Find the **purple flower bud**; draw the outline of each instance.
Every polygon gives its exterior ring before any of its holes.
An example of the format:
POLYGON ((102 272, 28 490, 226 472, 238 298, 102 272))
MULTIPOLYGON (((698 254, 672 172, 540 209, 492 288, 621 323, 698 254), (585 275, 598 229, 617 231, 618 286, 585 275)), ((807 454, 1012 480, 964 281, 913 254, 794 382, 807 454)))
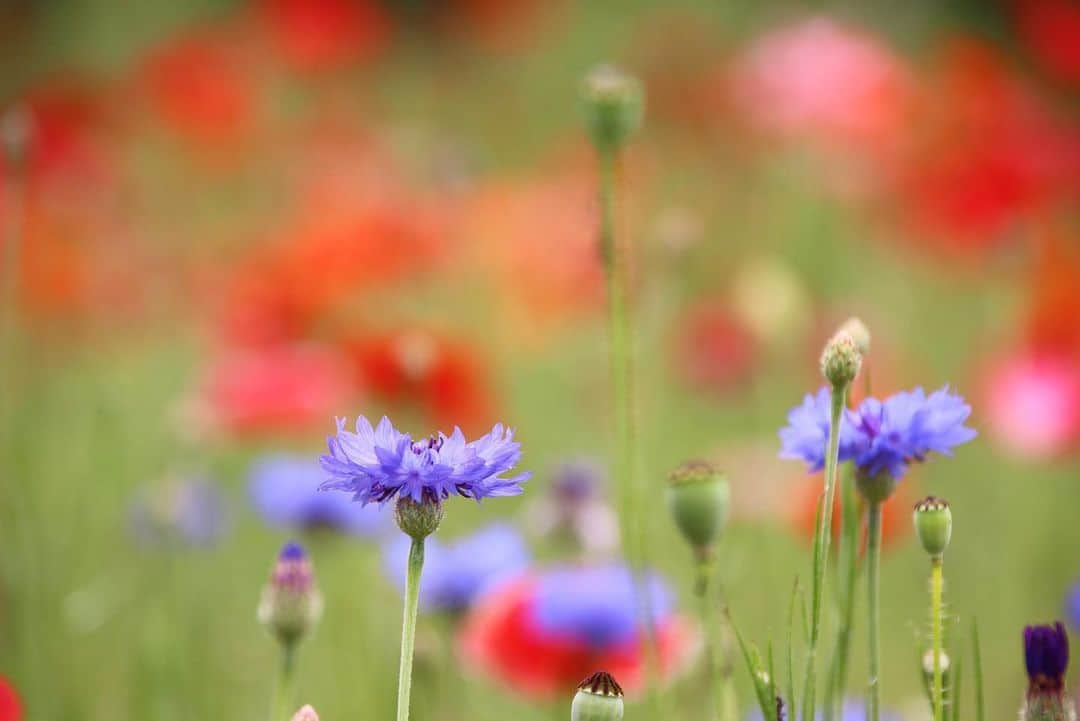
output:
POLYGON ((1064 676, 1068 663, 1068 640, 1063 624, 1056 621, 1053 626, 1045 625, 1027 626, 1024 630, 1024 640, 1025 660, 1029 681, 1029 693, 1045 691, 1060 691, 1064 685, 1064 676))
POLYGON ((258 609, 258 618, 283 644, 290 645, 298 641, 314 627, 322 613, 322 597, 315 584, 313 567, 304 549, 298 543, 291 541, 283 546, 264 591, 258 609))

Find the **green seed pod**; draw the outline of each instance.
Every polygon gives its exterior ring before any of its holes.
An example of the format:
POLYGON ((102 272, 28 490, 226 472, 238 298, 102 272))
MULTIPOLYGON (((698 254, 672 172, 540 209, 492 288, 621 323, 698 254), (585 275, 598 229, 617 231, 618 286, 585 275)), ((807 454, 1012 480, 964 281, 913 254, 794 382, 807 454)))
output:
POLYGON ((702 460, 694 460, 683 463, 668 475, 669 486, 666 493, 669 510, 681 533, 696 550, 707 550, 719 537, 726 526, 730 503, 730 487, 725 475, 709 462, 702 460))
POLYGON ((861 496, 870 504, 881 504, 890 497, 896 487, 896 479, 886 470, 881 471, 874 475, 869 475, 860 469, 855 473, 856 487, 861 496))
POLYGON ((395 509, 395 518, 400 529, 414 539, 423 539, 435 532, 438 528, 445 514, 442 501, 438 499, 427 499, 417 502, 408 497, 399 497, 395 509))
POLYGON ((619 149, 628 137, 640 127, 643 115, 644 95, 641 85, 635 78, 610 65, 601 65, 588 73, 583 81, 582 96, 588 134, 599 152, 613 152, 619 149))
POLYGON ((856 377, 861 366, 861 355, 856 342, 850 334, 842 330, 836 333, 825 346, 820 361, 822 373, 833 388, 844 388, 856 377))
POLYGON ((928 496, 914 505, 913 522, 917 535, 924 549, 931 557, 940 558, 948 546, 951 537, 952 523, 952 515, 948 502, 943 499, 932 496, 928 496))
POLYGON ((624 711, 623 690, 609 673, 601 671, 591 675, 580 684, 572 702, 571 713, 571 721, 620 721, 623 717, 624 711))

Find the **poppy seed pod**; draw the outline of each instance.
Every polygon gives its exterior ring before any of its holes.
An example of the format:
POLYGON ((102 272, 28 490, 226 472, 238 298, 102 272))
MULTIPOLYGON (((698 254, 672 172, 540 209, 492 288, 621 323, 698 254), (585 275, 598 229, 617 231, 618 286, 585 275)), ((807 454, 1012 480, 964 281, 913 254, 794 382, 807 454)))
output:
POLYGON ((913 521, 916 532, 921 544, 926 552, 933 558, 941 558, 949 543, 951 537, 952 523, 952 515, 948 502, 943 499, 932 496, 928 496, 915 505, 913 513, 913 521))
POLYGON ((609 673, 601 671, 591 675, 580 684, 572 702, 571 721, 620 721, 623 717, 624 711, 623 690, 609 673))
POLYGON ((708 549, 719 537, 726 526, 730 504, 730 487, 725 475, 709 462, 701 460, 694 460, 683 463, 668 475, 667 501, 670 512, 681 533, 696 550, 708 549))
POLYGON ((592 142, 600 152, 613 152, 619 149, 630 135, 641 125, 643 113, 643 90, 639 82, 633 77, 610 65, 601 65, 588 73, 583 82, 582 97, 587 129, 592 142))

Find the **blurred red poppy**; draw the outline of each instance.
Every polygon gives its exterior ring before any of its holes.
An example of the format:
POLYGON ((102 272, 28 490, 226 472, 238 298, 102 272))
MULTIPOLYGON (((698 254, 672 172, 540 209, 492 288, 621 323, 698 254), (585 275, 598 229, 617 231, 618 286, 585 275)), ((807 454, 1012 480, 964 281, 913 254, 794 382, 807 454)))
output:
MULTIPOLYGON (((469 665, 511 686, 515 691, 534 698, 547 698, 564 694, 597 668, 608 670, 630 695, 642 689, 644 660, 640 641, 634 640, 603 648, 597 648, 576 640, 554 636, 539 629, 532 618, 531 605, 535 579, 527 577, 506 584, 483 597, 473 609, 461 631, 460 648, 469 665)), ((690 623, 679 616, 672 616, 656 628, 662 674, 668 677, 680 670, 694 653, 698 640, 690 623)))
POLYGON ((351 364, 359 381, 374 394, 391 403, 403 403, 420 410, 433 427, 448 430, 457 424, 467 431, 487 428, 495 419, 494 392, 491 383, 491 372, 481 355, 464 341, 421 328, 406 328, 351 338, 341 343, 344 354, 351 364))
POLYGON ((1018 32, 1030 51, 1046 71, 1056 79, 1075 87, 1080 83, 1080 3, 1075 0, 1015 0, 1014 5, 1018 32))
POLYGON ((344 414, 356 391, 340 358, 330 350, 313 346, 280 346, 253 350, 227 350, 213 360, 206 372, 196 399, 192 421, 211 431, 218 430, 238 435, 299 432, 323 425, 336 414, 344 414))
MULTIPOLYGON (((1020 226, 1068 190, 1080 164, 1080 137, 1063 129, 1045 106, 1015 78, 998 51, 975 40, 954 40, 942 55, 916 121, 918 130, 910 151, 905 154, 899 176, 899 195, 907 201, 899 206, 915 223, 918 236, 942 250, 966 253, 982 251, 1008 239, 1020 226)), ((888 202, 895 206, 896 197, 890 196, 888 202)))
POLYGON ((1080 439, 1080 363, 1068 356, 1053 352, 1021 350, 993 364, 987 372, 984 381, 984 402, 980 405, 992 438, 1000 445, 1014 454, 1032 458, 1054 457, 1073 447, 1080 439))
POLYGON ((392 29, 391 17, 376 0, 257 0, 257 11, 277 52, 291 66, 300 71, 322 71, 335 69, 351 63, 367 61, 376 56, 389 42, 392 29))
POLYGON ((757 343, 751 334, 736 319, 723 301, 709 300, 701 302, 691 309, 679 322, 674 348, 675 364, 681 378, 693 387, 717 393, 728 391, 747 378, 752 371, 757 351, 757 343))
POLYGON ((237 39, 223 32, 197 31, 175 37, 151 53, 144 61, 139 75, 140 87, 144 92, 157 119, 173 132, 194 143, 215 150, 222 150, 251 136, 257 113, 257 96, 253 73, 247 64, 237 39))
POLYGON ((4 678, 0 675, 0 721, 21 721, 23 718, 23 706, 18 694, 12 685, 4 678))

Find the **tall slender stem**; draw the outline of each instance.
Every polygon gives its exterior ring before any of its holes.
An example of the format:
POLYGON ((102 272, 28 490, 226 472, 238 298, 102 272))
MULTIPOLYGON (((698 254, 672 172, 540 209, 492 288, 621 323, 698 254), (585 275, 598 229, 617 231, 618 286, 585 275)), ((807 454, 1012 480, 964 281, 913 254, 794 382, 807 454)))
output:
POLYGON ((802 717, 804 721, 814 719, 816 681, 816 658, 820 635, 824 581, 832 530, 832 516, 838 463, 840 420, 846 397, 846 385, 833 387, 831 393, 830 428, 825 459, 824 489, 819 499, 818 510, 818 526, 815 532, 813 551, 812 603, 811 628, 807 659, 802 717))
POLYGON ((648 676, 647 686, 652 713, 658 718, 662 715, 655 677, 659 667, 659 657, 650 599, 644 570, 646 566, 639 501, 640 493, 637 469, 637 434, 634 377, 634 341, 629 299, 628 263, 616 233, 616 175, 618 156, 614 149, 599 149, 599 176, 600 246, 606 278, 610 368, 615 436, 614 472, 620 493, 620 519, 621 533, 634 580, 636 600, 645 630, 644 651, 648 676))
POLYGON ((853 471, 844 475, 841 485, 842 521, 838 563, 840 587, 839 592, 839 621, 835 648, 830 673, 825 692, 824 715, 825 721, 833 721, 838 715, 847 677, 847 663, 850 652, 852 630, 854 623, 854 606, 858 565, 858 532, 861 518, 853 471))
POLYGON ((419 586, 424 559, 424 539, 413 537, 408 559, 401 643, 396 721, 408 721, 409 713, 414 647, 418 606, 419 586))
POLYGON ((284 721, 289 719, 295 705, 294 682, 295 674, 296 642, 281 643, 281 666, 278 680, 275 690, 275 694, 270 721, 284 721))
POLYGON ((931 626, 933 665, 932 692, 933 710, 935 721, 944 721, 943 706, 943 684, 941 660, 942 646, 942 604, 943 582, 943 558, 939 556, 931 559, 931 626))
POLYGON ((879 721, 880 709, 880 620, 879 597, 882 504, 878 502, 870 502, 868 510, 868 531, 867 564, 869 617, 869 679, 867 703, 867 721, 879 721))

